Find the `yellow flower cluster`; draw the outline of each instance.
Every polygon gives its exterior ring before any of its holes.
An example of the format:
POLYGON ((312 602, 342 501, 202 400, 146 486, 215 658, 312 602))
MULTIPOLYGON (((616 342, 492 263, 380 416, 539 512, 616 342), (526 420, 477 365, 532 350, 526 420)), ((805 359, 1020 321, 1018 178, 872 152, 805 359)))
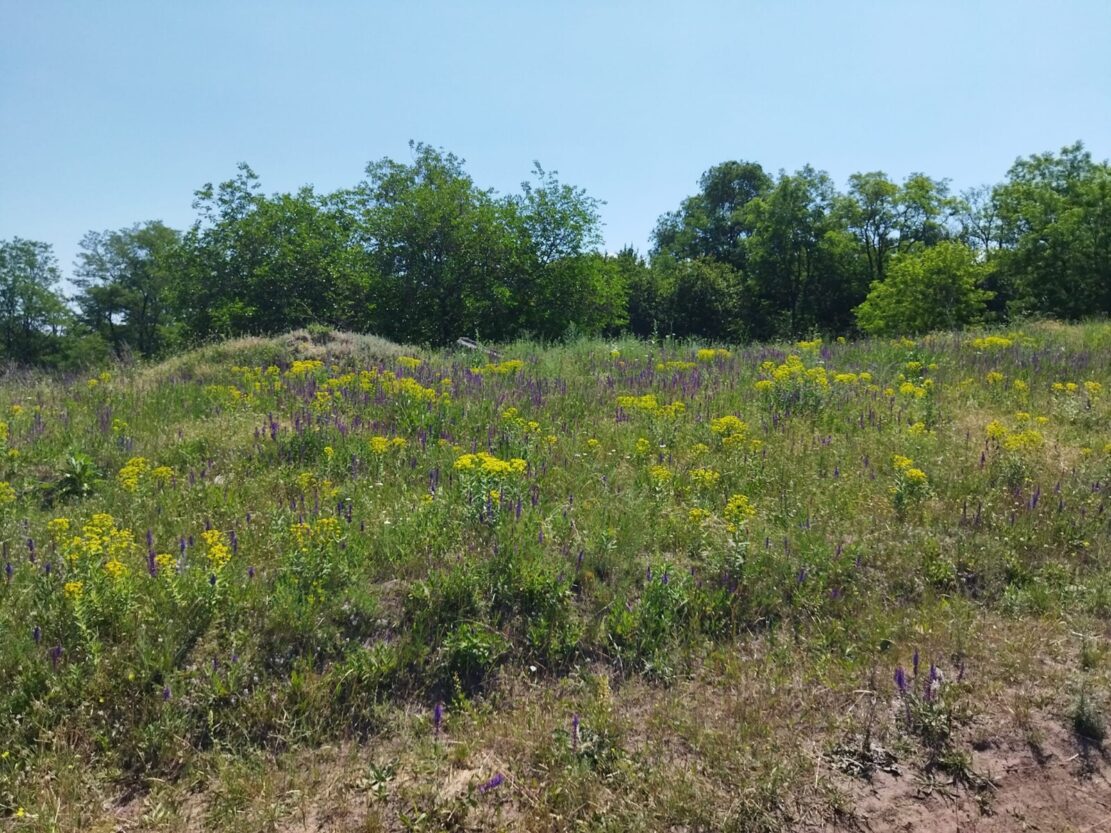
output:
POLYGON ((206 554, 211 568, 218 573, 230 561, 232 553, 226 534, 214 528, 201 532, 201 537, 206 546, 206 554))
MULTIPOLYGON (((415 380, 409 377, 398 378, 387 372, 380 376, 380 382, 383 392, 392 397, 419 402, 435 402, 437 398, 436 390, 425 387, 415 380)), ((445 393, 443 397, 450 400, 450 395, 445 393)))
POLYGON ((695 468, 690 473, 691 480, 700 488, 708 490, 717 486, 721 476, 719 472, 713 469, 707 468, 695 468))
POLYGON ((8 505, 15 502, 17 496, 15 490, 8 481, 0 481, 0 506, 8 505))
POLYGON ((1012 339, 1001 336, 992 335, 973 339, 970 343, 973 348, 977 350, 998 350, 1010 348, 1013 344, 1012 339))
POLYGON ((673 360, 664 362, 660 362, 655 365, 656 372, 666 372, 671 371, 684 372, 692 369, 696 367, 696 363, 687 361, 673 360))
POLYGON ((294 360, 286 375, 295 377, 313 374, 324 367, 324 363, 319 360, 294 360))
POLYGON ((872 382, 872 375, 868 372, 855 373, 847 372, 833 374, 833 382, 845 385, 852 385, 860 383, 865 384, 872 382))
POLYGON ((392 449, 397 450, 404 448, 407 444, 407 439, 400 437, 389 438, 382 436, 373 436, 369 442, 369 447, 372 454, 379 455, 383 455, 392 449))
POLYGON ((673 474, 665 465, 654 465, 649 468, 648 473, 649 478, 656 487, 661 487, 671 481, 673 474))
POLYGON ((290 530, 294 537, 298 547, 303 548, 315 541, 323 543, 331 543, 339 540, 341 533, 340 521, 334 517, 321 517, 311 525, 303 521, 290 526, 290 530))
POLYGON ((527 464, 525 460, 520 458, 512 458, 508 460, 503 460, 486 452, 462 454, 454 463, 454 468, 459 471, 480 473, 495 476, 522 474, 527 470, 527 464))
POLYGON ((689 521, 694 524, 699 525, 708 520, 712 517, 712 513, 704 508, 694 507, 689 510, 688 515, 689 521))
POLYGON ((893 466, 898 474, 910 483, 924 485, 928 480, 926 473, 919 468, 914 467, 914 462, 911 458, 901 455, 893 455, 893 466))
POLYGON ((417 357, 403 356, 398 357, 398 364, 409 369, 417 369, 423 364, 423 360, 417 357))
POLYGON ((711 431, 724 437, 744 436, 748 429, 748 424, 735 415, 727 415, 710 420, 711 431))
POLYGON ((1005 377, 1003 373, 998 371, 990 371, 985 376, 985 381, 989 386, 1003 382, 1005 377))
POLYGON ((798 341, 796 345, 799 350, 808 351, 815 351, 819 350, 822 344, 822 338, 817 338, 810 341, 801 340, 803 341, 798 341))
POLYGON ((158 483, 163 485, 169 482, 174 476, 173 468, 166 466, 160 466, 152 468, 148 460, 142 457, 132 457, 119 471, 117 477, 121 485, 126 491, 134 493, 138 490, 143 480, 148 477, 158 483))
POLYGON ((729 531, 733 532, 745 524, 756 515, 756 509, 746 495, 740 494, 734 494, 728 500, 723 511, 724 518, 727 522, 729 531))
MULTIPOLYGON (((807 367, 801 357, 791 353, 782 364, 777 365, 772 361, 765 361, 759 368, 766 378, 756 381, 756 390, 769 391, 777 386, 790 387, 796 385, 805 385, 820 389, 828 388, 829 381, 826 369, 819 365, 807 367)), ((800 342, 800 344, 820 344, 820 339, 815 342, 800 342)))
POLYGON ((640 396, 617 396, 616 401, 617 405, 627 411, 657 415, 667 418, 672 418, 680 416, 685 412, 685 406, 683 402, 677 400, 668 405, 661 405, 654 394, 647 394, 640 396))
MULTIPOLYGON (((91 562, 103 559, 125 562, 134 553, 135 545, 131 530, 118 527, 112 515, 105 513, 97 513, 81 528, 81 534, 70 538, 63 548, 63 555, 72 566, 83 561, 91 562)), ((61 535, 61 523, 54 527, 61 535)))
POLYGON ((47 524, 47 531, 52 541, 56 544, 61 543, 71 527, 71 523, 69 519, 64 517, 60 517, 50 520, 47 524))
POLYGON ((721 348, 703 348, 696 351, 696 357, 698 361, 707 363, 715 361, 717 359, 727 359, 732 355, 729 350, 721 348))
POLYGON ((482 375, 486 374, 501 375, 510 375, 515 373, 524 367, 524 361, 517 359, 511 359, 496 363, 488 363, 484 366, 472 368, 472 372, 482 375))

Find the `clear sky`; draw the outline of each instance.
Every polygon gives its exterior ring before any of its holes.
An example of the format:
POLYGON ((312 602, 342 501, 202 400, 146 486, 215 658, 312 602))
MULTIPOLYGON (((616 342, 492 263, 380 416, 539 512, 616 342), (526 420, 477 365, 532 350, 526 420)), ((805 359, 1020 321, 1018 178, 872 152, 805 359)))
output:
POLYGON ((310 183, 325 191, 357 183, 368 160, 409 158, 408 139, 427 141, 463 156, 476 183, 503 191, 515 190, 535 159, 604 201, 605 243, 612 251, 629 242, 644 251, 657 217, 691 193, 705 168, 729 158, 755 160, 772 171, 810 163, 829 172, 841 186, 853 171, 882 169, 898 179, 915 170, 951 179, 955 189, 1000 180, 1016 157, 1082 140, 1100 160, 1111 156, 1111 0, 871 2, 538 2, 338 2, 204 2, 0 0, 0 239, 18 236, 51 242, 68 273, 83 233, 157 218, 182 229, 192 222, 192 192, 206 182, 230 178, 238 161, 250 162, 269 193, 310 183))

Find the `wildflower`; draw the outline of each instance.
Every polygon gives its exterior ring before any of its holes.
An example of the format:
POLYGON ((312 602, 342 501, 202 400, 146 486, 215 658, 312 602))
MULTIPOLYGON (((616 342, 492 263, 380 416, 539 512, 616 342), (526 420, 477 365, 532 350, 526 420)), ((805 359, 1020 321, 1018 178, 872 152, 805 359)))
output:
POLYGON ((443 716, 443 705, 441 702, 437 702, 434 708, 433 715, 433 720, 434 732, 436 736, 440 735, 442 730, 443 716))
POLYGON ((974 339, 970 342, 973 348, 979 350, 995 350, 1008 348, 1012 346, 1013 342, 1011 339, 1005 337, 993 335, 974 339))
POLYGON ((730 351, 723 349, 703 348, 696 351, 696 358, 702 362, 712 362, 716 359, 720 358, 724 359, 730 357, 730 351))
POLYGON ((499 772, 479 786, 479 792, 485 794, 497 788, 505 781, 505 776, 499 772))
POLYGON ((718 483, 721 476, 719 472, 713 469, 705 468, 698 468, 691 471, 690 475, 695 484, 700 488, 708 490, 714 488, 718 483))
POLYGON ((210 529, 201 533, 201 537, 207 548, 207 557, 211 566, 217 571, 221 570, 231 558, 231 551, 224 533, 216 529, 210 529))
POLYGON ((746 434, 749 425, 738 417, 733 415, 727 415, 711 420, 710 428, 712 432, 725 436, 734 436, 746 434))
POLYGON ((126 566, 117 559, 113 558, 107 562, 104 566, 105 571, 113 580, 118 581, 127 575, 128 570, 126 566))
POLYGON ((728 523, 731 532, 744 525, 756 515, 756 509, 751 503, 748 497, 742 494, 734 494, 729 498, 723 511, 723 515, 728 523))
POLYGON ((927 482, 927 475, 920 469, 912 467, 904 470, 903 474, 909 481, 923 484, 927 482))
POLYGON ((6 481, 0 481, 0 505, 8 505, 15 502, 17 496, 14 488, 6 481))
POLYGON ((63 590, 66 595, 67 596, 75 601, 80 599, 84 591, 84 583, 81 581, 69 581, 64 584, 63 590))
POLYGON ((712 517, 712 515, 707 509, 696 507, 690 509, 688 515, 690 522, 697 525, 712 517))
POLYGON ((453 466, 457 471, 470 472, 478 472, 483 474, 500 476, 522 474, 527 470, 527 462, 521 458, 512 458, 508 460, 503 460, 485 452, 477 452, 470 454, 464 454, 457 458, 453 466))
POLYGON ((579 749, 580 733, 580 718, 577 712, 573 714, 571 722, 571 741, 573 753, 577 754, 579 749))
POLYGON ((1004 373, 997 371, 990 371, 985 376, 985 380, 987 384, 991 385, 999 383, 1004 380, 1004 373))

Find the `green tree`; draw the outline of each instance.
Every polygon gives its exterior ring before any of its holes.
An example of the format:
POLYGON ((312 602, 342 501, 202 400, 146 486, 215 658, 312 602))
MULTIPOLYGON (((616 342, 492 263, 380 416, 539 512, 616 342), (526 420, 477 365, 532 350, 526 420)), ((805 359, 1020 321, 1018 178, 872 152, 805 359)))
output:
POLYGON ((6 360, 25 364, 48 363, 54 360, 60 344, 60 338, 71 319, 68 308, 56 290, 61 276, 50 244, 16 237, 0 241, 0 333, 3 339, 3 356, 6 360))
POLYGON ((1039 154, 1015 161, 1005 182, 997 187, 993 197, 998 206, 1002 250, 999 254, 999 266, 1013 293, 1011 308, 1018 313, 1039 313, 1072 320, 1098 313, 1111 313, 1111 169, 1107 162, 1097 163, 1079 142, 1054 153, 1039 154))
POLYGON ((950 236, 948 221, 958 209, 958 203, 949 197, 947 183, 919 173, 912 174, 900 185, 892 181, 882 172, 855 173, 850 177, 848 193, 841 202, 841 210, 850 230, 856 235, 868 263, 871 282, 885 279, 888 263, 893 255, 936 244, 950 236))
POLYGON ((83 322, 107 341, 118 357, 128 350, 134 350, 146 358, 161 354, 174 341, 171 294, 174 278, 174 260, 180 234, 157 220, 117 231, 89 232, 81 242, 81 250, 78 254, 74 282, 81 290, 76 299, 83 322))
POLYGON ((409 165, 385 158, 366 167, 367 179, 346 195, 347 204, 357 217, 356 238, 380 281, 375 295, 381 332, 391 338, 439 345, 451 343, 463 335, 497 340, 513 334, 516 322, 512 312, 517 289, 526 276, 527 254, 519 233, 520 219, 515 206, 476 186, 464 169, 460 158, 422 143, 410 143, 415 158, 409 165))
POLYGON ((746 209, 751 201, 767 192, 773 181, 756 162, 727 161, 711 168, 701 176, 699 193, 685 199, 678 210, 664 215, 659 220, 653 235, 653 254, 665 254, 677 259, 709 258, 728 264, 736 270, 744 271, 746 255, 745 241, 752 232, 750 216, 746 209))
POLYGON ((986 303, 993 294, 980 288, 988 270, 969 246, 955 241, 946 241, 934 246, 896 256, 885 280, 874 283, 866 299, 856 310, 858 325, 869 334, 918 334, 940 329, 954 329, 979 321, 984 315, 986 303))
POLYGON ((851 322, 851 310, 864 299, 866 277, 855 254, 842 218, 835 210, 837 195, 829 176, 808 166, 792 175, 782 174, 767 192, 748 203, 747 212, 753 233, 746 242, 748 269, 742 314, 748 336, 759 339, 799 337, 814 330, 843 331, 851 322))
POLYGON ((659 255, 652 259, 651 269, 658 283, 660 298, 657 306, 659 318, 655 323, 659 334, 681 337, 701 337, 719 341, 737 341, 743 334, 739 312, 743 282, 742 275, 728 264, 708 258, 690 259, 678 259, 669 255, 659 255))
POLYGON ((294 193, 262 195, 257 175, 244 163, 236 177, 215 187, 209 183, 197 192, 194 204, 200 216, 178 246, 176 303, 181 317, 194 339, 212 334, 275 333, 315 323, 356 328, 367 323, 370 279, 364 262, 353 253, 355 220, 340 199, 319 196, 308 186, 294 193))
POLYGON ((589 334, 612 331, 627 323, 625 288, 622 271, 597 251, 602 241, 599 208, 601 203, 583 189, 559 182, 556 172, 547 172, 536 162, 533 171, 536 182, 522 182, 521 195, 509 197, 509 207, 515 209, 524 247, 529 260, 522 280, 514 289, 514 317, 520 330, 545 338, 557 338, 570 331, 589 334))

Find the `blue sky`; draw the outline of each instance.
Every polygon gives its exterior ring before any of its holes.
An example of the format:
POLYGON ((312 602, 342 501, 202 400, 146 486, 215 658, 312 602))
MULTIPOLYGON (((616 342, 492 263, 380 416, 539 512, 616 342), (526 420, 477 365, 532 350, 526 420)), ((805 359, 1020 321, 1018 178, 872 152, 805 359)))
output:
POLYGON ((605 242, 612 251, 628 242, 644 250, 657 217, 692 192, 704 169, 730 157, 758 161, 771 171, 810 163, 829 172, 841 186, 853 171, 882 169, 899 178, 914 170, 951 179, 956 189, 1001 179, 1014 158, 1083 140, 1098 159, 1111 154, 1111 0, 1044 2, 668 2, 283 2, 50 2, 46 0, 0 0, 0 239, 18 236, 51 242, 67 273, 83 233, 155 218, 184 229, 193 219, 192 192, 206 182, 230 178, 238 161, 249 161, 271 192, 311 183, 324 191, 358 182, 368 160, 409 157, 408 139, 424 140, 461 155, 478 184, 509 192, 528 176, 533 159, 604 200, 605 242))

